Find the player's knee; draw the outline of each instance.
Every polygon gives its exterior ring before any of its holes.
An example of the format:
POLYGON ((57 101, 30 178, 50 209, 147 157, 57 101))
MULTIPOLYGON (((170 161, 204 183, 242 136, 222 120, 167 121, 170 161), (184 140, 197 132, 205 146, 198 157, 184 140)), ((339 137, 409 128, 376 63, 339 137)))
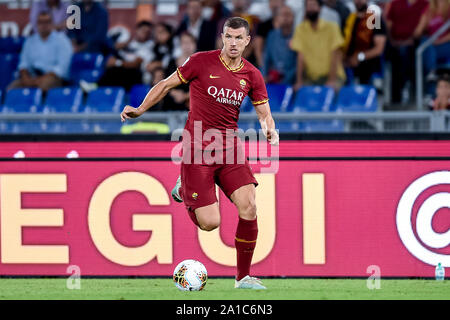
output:
POLYGON ((208 222, 200 223, 199 224, 201 229, 205 231, 211 231, 217 228, 220 224, 220 222, 218 221, 206 221, 208 222))
POLYGON ((240 208, 239 213, 241 218, 248 220, 252 220, 256 219, 256 204, 253 202, 255 201, 249 201, 246 203, 240 208))

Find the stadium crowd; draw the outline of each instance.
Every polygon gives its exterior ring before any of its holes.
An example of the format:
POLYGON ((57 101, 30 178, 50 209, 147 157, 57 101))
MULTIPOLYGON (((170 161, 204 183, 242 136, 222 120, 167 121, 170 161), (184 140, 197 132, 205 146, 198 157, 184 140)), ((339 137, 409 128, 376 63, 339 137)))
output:
MULTIPOLYGON (((305 0, 299 1, 267 0, 267 10, 253 10, 251 0, 232 0, 226 3, 219 0, 187 0, 185 12, 181 21, 165 22, 149 18, 137 22, 132 38, 124 42, 120 38, 108 35, 109 18, 108 10, 102 3, 91 0, 76 1, 80 8, 82 27, 70 30, 66 29, 67 7, 71 2, 59 0, 38 0, 31 3, 30 20, 34 33, 26 39, 20 54, 17 77, 7 88, 38 87, 43 90, 66 85, 71 82, 70 67, 72 56, 78 53, 100 53, 104 58, 103 68, 98 78, 93 80, 80 79, 79 84, 86 93, 100 86, 120 86, 129 92, 133 86, 140 84, 152 85, 174 72, 193 52, 220 48, 223 23, 229 16, 241 16, 250 23, 252 40, 243 56, 260 69, 267 83, 292 85, 295 90, 307 85, 325 85, 337 90, 345 84, 372 84, 381 90, 379 83, 383 78, 386 62, 390 60, 392 68, 391 103, 405 103, 405 92, 412 98, 415 87, 415 50, 450 19, 450 0, 394 0, 387 2, 372 3, 367 0, 305 0)), ((430 107, 436 109, 450 108, 450 84, 448 76, 448 67, 450 63, 450 28, 427 48, 423 54, 424 74, 427 95, 437 95, 430 107)), ((173 90, 159 105, 150 110, 184 110, 188 109, 189 89, 186 85, 173 90)))

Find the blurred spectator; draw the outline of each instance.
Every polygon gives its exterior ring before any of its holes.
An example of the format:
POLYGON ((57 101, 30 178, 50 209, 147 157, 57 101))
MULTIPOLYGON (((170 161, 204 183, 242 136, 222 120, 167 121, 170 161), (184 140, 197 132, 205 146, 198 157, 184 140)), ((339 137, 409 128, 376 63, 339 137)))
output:
POLYGON ((231 16, 244 18, 249 23, 250 31, 251 33, 255 33, 259 20, 257 16, 249 14, 248 11, 250 4, 250 0, 232 0, 232 11, 231 16))
POLYGON ((72 48, 69 40, 64 33, 53 31, 52 20, 49 12, 41 12, 38 17, 38 32, 30 36, 25 42, 21 52, 19 66, 19 78, 11 83, 8 89, 24 87, 38 87, 45 92, 52 87, 62 86, 64 80, 68 79, 72 53, 72 48))
POLYGON ((285 5, 285 0, 269 0, 269 5, 271 16, 268 20, 260 23, 257 27, 255 37, 253 41, 254 43, 255 54, 258 67, 262 67, 264 62, 263 59, 263 55, 265 44, 265 40, 268 36, 269 32, 274 29, 274 19, 277 14, 278 9, 284 5, 285 5))
MULTIPOLYGON (((415 36, 418 38, 423 35, 424 37, 423 41, 426 41, 430 37, 450 19, 450 2, 447 0, 430 0, 430 4, 424 15, 422 15, 419 26, 416 30, 415 36)), ((450 58, 450 31, 449 29, 434 41, 435 42, 424 51, 423 56, 424 73, 430 78, 435 78, 434 72, 437 68, 439 62, 444 60, 450 58)))
POLYGON ((341 18, 338 13, 335 9, 330 7, 325 0, 322 0, 322 4, 319 16, 319 18, 325 21, 332 22, 336 23, 341 29, 341 18))
POLYGON ((34 34, 38 32, 38 26, 37 24, 39 13, 44 11, 50 13, 52 21, 53 29, 59 31, 65 30, 66 26, 66 18, 68 17, 67 10, 69 4, 67 1, 55 0, 38 0, 32 2, 30 13, 30 20, 34 34))
POLYGON ((413 87, 414 84, 415 56, 416 42, 414 36, 417 32, 419 21, 426 10, 428 6, 427 0, 394 0, 386 6, 386 21, 389 39, 388 56, 391 61, 392 69, 392 102, 397 103, 402 102, 402 91, 408 79, 413 87))
MULTIPOLYGON (((336 12, 339 18, 337 22, 342 31, 344 30, 345 23, 350 13, 350 9, 344 4, 342 0, 324 0, 325 7, 329 8, 335 12, 336 12)), ((320 16, 322 19, 326 20, 325 17, 320 16)), ((322 11, 321 14, 323 13, 322 11)))
POLYGON ((432 101, 431 106, 430 106, 432 110, 450 110, 450 78, 448 74, 444 74, 446 75, 441 76, 438 80, 436 88, 436 98, 432 101))
POLYGON ((166 74, 170 75, 172 73, 176 70, 175 53, 176 46, 175 39, 173 35, 172 27, 166 23, 160 22, 155 25, 154 30, 154 43, 153 47, 151 51, 153 55, 152 61, 146 65, 146 70, 152 74, 156 68, 162 67, 166 74))
POLYGON ((216 28, 216 39, 219 39, 223 29, 223 26, 227 18, 231 17, 231 11, 223 4, 221 0, 205 0, 203 9, 202 14, 203 18, 215 24, 216 28))
MULTIPOLYGON (((189 103, 189 91, 184 90, 178 87, 171 90, 160 102, 150 109, 152 111, 187 111, 189 103)), ((160 81, 166 78, 168 74, 165 71, 162 67, 156 67, 152 73, 152 86, 156 85, 160 81)))
POLYGON ((177 67, 181 66, 190 56, 196 52, 197 52, 196 41, 195 37, 191 34, 188 32, 183 32, 180 37, 180 43, 179 41, 180 51, 180 55, 177 57, 176 62, 177 67))
POLYGON ((202 14, 203 18, 212 22, 216 23, 216 25, 219 25, 219 22, 223 20, 224 21, 229 17, 231 16, 231 11, 227 9, 225 5, 223 4, 221 0, 205 0, 204 2, 204 6, 202 10, 202 14))
MULTIPOLYGON (((178 68, 193 54, 197 51, 196 46, 195 38, 190 34, 186 32, 181 34, 180 41, 181 54, 176 60, 176 64, 178 68)), ((189 109, 189 84, 182 84, 177 87, 171 90, 169 94, 171 95, 177 105, 175 107, 176 110, 185 110, 189 109)))
POLYGON ((83 0, 79 3, 80 11, 81 28, 69 30, 68 35, 71 38, 75 53, 82 52, 90 52, 101 53, 106 56, 112 51, 112 45, 107 36, 109 20, 107 11, 103 6, 103 5, 93 0, 83 0))
POLYGON ((264 65, 262 69, 262 73, 267 83, 280 83, 292 85, 295 81, 296 73, 296 61, 297 57, 295 51, 291 50, 289 43, 292 37, 294 28, 294 11, 288 6, 283 6, 277 10, 275 18, 276 24, 278 27, 269 32, 264 53, 264 65))
POLYGON ((330 22, 319 19, 319 15, 321 8, 321 0, 305 0, 305 20, 296 27, 291 44, 292 49, 297 51, 297 79, 295 85, 295 90, 297 90, 304 84, 326 85, 336 89, 340 87, 345 80, 345 73, 342 64, 342 47, 345 43, 338 25, 334 22, 330 22))
MULTIPOLYGON (((249 14, 248 11, 250 4, 250 0, 232 0, 232 7, 233 5, 231 16, 236 17, 240 17, 244 19, 248 22, 250 29, 250 33, 251 37, 254 37, 259 21, 258 17, 254 15, 249 14)), ((242 56, 248 60, 251 64, 257 65, 256 56, 254 52, 254 43, 255 42, 251 41, 244 51, 242 56)), ((222 43, 221 37, 219 37, 217 43, 216 48, 222 48, 223 44, 222 43)), ((223 30, 223 25, 219 27, 223 30)))
POLYGON ((381 69, 381 57, 384 52, 386 41, 386 28, 383 20, 380 15, 375 16, 375 19, 380 19, 379 27, 370 25, 374 19, 372 11, 367 12, 368 6, 368 0, 353 0, 357 11, 350 14, 346 22, 345 33, 345 65, 353 71, 354 76, 358 78, 360 84, 369 84, 372 75, 381 69))
POLYGON ((180 33, 187 31, 195 37, 196 39, 198 51, 204 51, 211 50, 215 49, 216 36, 217 32, 217 25, 213 22, 207 20, 202 17, 202 4, 201 0, 189 0, 187 3, 186 16, 178 28, 176 32, 177 37, 182 34, 180 33))
POLYGON ((135 38, 116 52, 118 54, 111 55, 107 60, 105 72, 99 80, 97 84, 87 83, 82 80, 80 84, 84 91, 88 92, 93 90, 100 86, 120 86, 129 91, 133 85, 145 82, 142 75, 146 72, 145 67, 150 61, 152 58, 152 53, 151 51, 153 44, 151 39, 152 25, 149 21, 142 21, 137 24, 135 38))

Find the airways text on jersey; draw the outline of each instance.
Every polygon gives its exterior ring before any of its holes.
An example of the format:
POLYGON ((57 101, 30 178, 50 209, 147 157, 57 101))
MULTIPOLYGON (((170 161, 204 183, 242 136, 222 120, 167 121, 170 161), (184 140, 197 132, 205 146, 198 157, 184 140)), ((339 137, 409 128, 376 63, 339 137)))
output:
POLYGON ((215 86, 209 86, 207 90, 209 95, 213 97, 214 98, 216 102, 224 104, 229 104, 237 106, 240 106, 244 97, 244 93, 243 92, 239 92, 235 90, 224 88, 218 88, 215 86))

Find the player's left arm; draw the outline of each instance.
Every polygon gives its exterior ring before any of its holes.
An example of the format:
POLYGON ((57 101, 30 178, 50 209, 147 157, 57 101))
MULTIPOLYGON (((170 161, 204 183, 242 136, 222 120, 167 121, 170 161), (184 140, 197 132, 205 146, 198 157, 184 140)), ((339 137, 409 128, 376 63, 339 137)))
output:
POLYGON ((277 132, 275 128, 275 123, 271 113, 270 107, 268 102, 265 103, 254 105, 257 115, 259 121, 261 125, 263 132, 270 144, 274 145, 278 145, 279 141, 279 137, 277 132))
POLYGON ((182 83, 178 76, 176 71, 172 75, 167 78, 160 81, 149 91, 139 107, 135 108, 131 106, 125 106, 120 116, 123 123, 127 119, 136 118, 141 115, 164 98, 170 90, 178 86, 182 83))

